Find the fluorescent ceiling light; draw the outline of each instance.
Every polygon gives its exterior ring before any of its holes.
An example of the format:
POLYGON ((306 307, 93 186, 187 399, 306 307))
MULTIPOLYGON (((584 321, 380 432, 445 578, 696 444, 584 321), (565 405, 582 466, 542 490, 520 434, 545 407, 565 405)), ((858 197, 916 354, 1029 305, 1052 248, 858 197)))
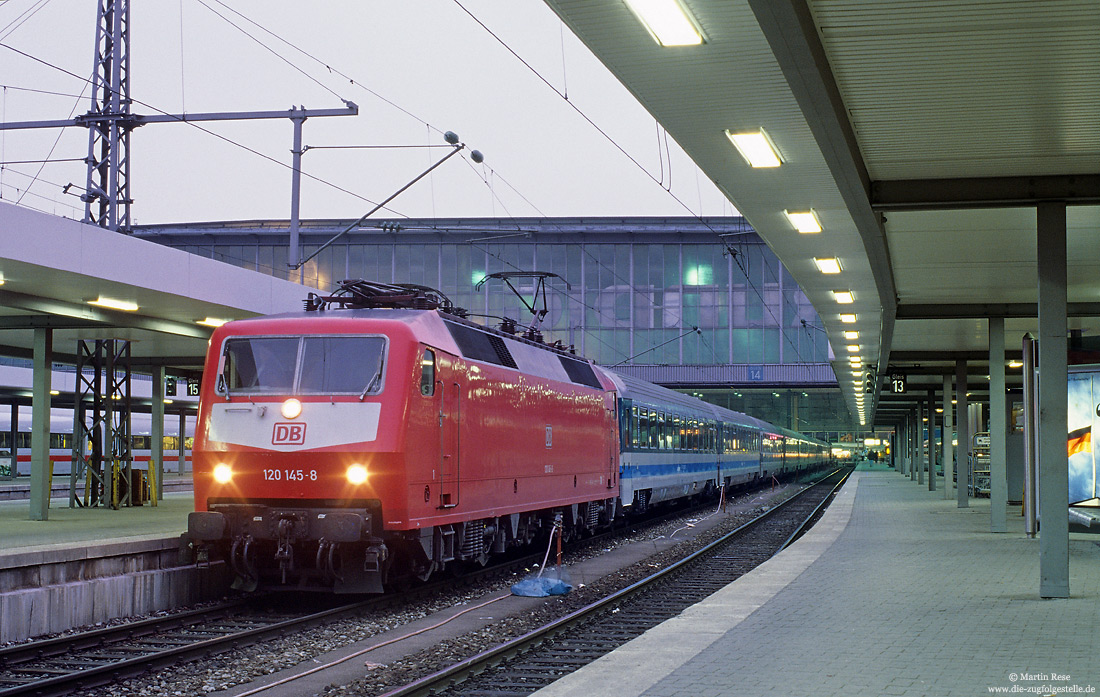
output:
POLYGON ((97 300, 88 301, 89 304, 105 307, 118 310, 129 311, 136 311, 140 307, 135 303, 127 301, 119 300, 102 296, 98 296, 97 300))
POLYGON ((853 353, 858 353, 860 349, 860 345, 850 344, 846 346, 848 352, 853 353))
POLYGON ((782 161, 774 145, 763 129, 753 132, 736 133, 728 129, 724 133, 752 168, 770 168, 779 167, 782 161))
POLYGON ((650 33, 658 44, 665 47, 699 45, 705 40, 692 18, 677 0, 626 0, 627 4, 650 33))
POLYGON ((213 327, 220 327, 230 320, 216 318, 206 317, 205 319, 196 321, 197 324, 213 327))
POLYGON ((814 210, 810 209, 809 211, 793 211, 785 210, 784 212, 795 229, 801 233, 819 233, 823 230, 814 210))
POLYGON ((838 258, 816 258, 815 256, 814 261, 822 274, 837 274, 841 272, 841 267, 838 258))
POLYGON ((836 302, 843 304, 851 304, 854 300, 851 290, 834 290, 833 292, 836 302))
POLYGON ((844 323, 855 323, 857 320, 857 315, 853 314, 840 314, 840 320, 844 323))
POLYGON ((1021 361, 1017 361, 1013 360, 1008 362, 1007 367, 1010 368, 1015 369, 1023 367, 1023 363, 1021 361))
POLYGON ((848 340, 855 340, 859 338, 859 331, 853 331, 849 330, 843 332, 844 338, 848 340))

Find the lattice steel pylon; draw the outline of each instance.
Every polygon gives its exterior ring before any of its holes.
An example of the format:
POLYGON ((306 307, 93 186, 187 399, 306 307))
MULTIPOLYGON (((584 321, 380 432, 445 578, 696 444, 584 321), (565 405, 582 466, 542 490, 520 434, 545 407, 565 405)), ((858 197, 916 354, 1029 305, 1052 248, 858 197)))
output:
POLYGON ((126 232, 130 231, 129 134, 137 124, 130 112, 130 0, 98 0, 95 59, 91 110, 82 118, 89 127, 89 142, 86 193, 80 197, 85 203, 85 222, 110 229, 126 232))
POLYGON ((134 491, 132 440, 131 349, 129 341, 96 339, 92 342, 80 340, 77 346, 76 383, 74 390, 74 421, 72 445, 72 465, 70 473, 70 507, 107 506, 116 509, 142 500, 134 491), (79 491, 79 480, 84 480, 83 497, 79 491))

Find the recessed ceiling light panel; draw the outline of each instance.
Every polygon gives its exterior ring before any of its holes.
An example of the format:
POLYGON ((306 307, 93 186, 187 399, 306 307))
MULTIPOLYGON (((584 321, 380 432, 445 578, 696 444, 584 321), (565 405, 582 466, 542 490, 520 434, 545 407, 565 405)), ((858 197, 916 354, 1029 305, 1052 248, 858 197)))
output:
POLYGON ((822 232, 822 227, 818 219, 814 210, 811 209, 807 211, 795 211, 785 210, 784 212, 790 222, 799 233, 810 234, 822 232))
POLYGON ((681 4, 678 0, 626 0, 626 3, 660 46, 667 47, 698 45, 704 43, 704 38, 694 19, 681 4))
POLYGON ((750 132, 738 132, 728 129, 724 132, 727 137, 750 166, 754 168, 772 168, 779 167, 783 162, 771 140, 763 129, 750 132))

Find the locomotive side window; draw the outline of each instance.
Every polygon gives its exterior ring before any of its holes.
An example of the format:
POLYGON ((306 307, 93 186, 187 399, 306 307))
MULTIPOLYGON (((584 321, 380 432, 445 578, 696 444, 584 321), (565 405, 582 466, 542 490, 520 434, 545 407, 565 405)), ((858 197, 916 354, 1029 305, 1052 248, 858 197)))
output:
POLYGON ((421 395, 430 396, 434 395, 435 387, 435 355, 433 351, 429 349, 425 349, 422 355, 420 363, 421 367, 420 388, 421 395))

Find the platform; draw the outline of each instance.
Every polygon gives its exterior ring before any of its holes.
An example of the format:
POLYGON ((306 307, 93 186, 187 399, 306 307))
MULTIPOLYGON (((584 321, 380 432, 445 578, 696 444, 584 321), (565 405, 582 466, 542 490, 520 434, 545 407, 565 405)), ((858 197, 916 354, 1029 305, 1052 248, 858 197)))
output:
POLYGON ((1009 533, 989 533, 989 500, 977 498, 966 510, 889 469, 864 467, 855 473, 819 523, 799 542, 715 595, 583 669, 535 693, 541 697, 589 697, 596 694, 656 697, 707 697, 732 694, 841 696, 862 695, 938 695, 1090 693, 1100 689, 1096 658, 1100 648, 1100 538, 1081 534, 1070 535, 1070 599, 1040 600, 1038 540, 1025 538, 1018 507, 1009 511, 1009 533))
MULTIPOLYGON (((180 535, 186 530, 187 514, 194 509, 189 475, 170 485, 166 479, 166 494, 156 507, 147 504, 115 510, 104 508, 69 508, 67 487, 51 500, 49 520, 30 521, 25 499, 0 500, 0 642, 23 639, 122 617, 140 615, 219 597, 228 585, 228 574, 220 563, 201 568, 187 562, 181 551, 180 535)), ((18 488, 19 482, 7 483, 6 489, 18 488)))

